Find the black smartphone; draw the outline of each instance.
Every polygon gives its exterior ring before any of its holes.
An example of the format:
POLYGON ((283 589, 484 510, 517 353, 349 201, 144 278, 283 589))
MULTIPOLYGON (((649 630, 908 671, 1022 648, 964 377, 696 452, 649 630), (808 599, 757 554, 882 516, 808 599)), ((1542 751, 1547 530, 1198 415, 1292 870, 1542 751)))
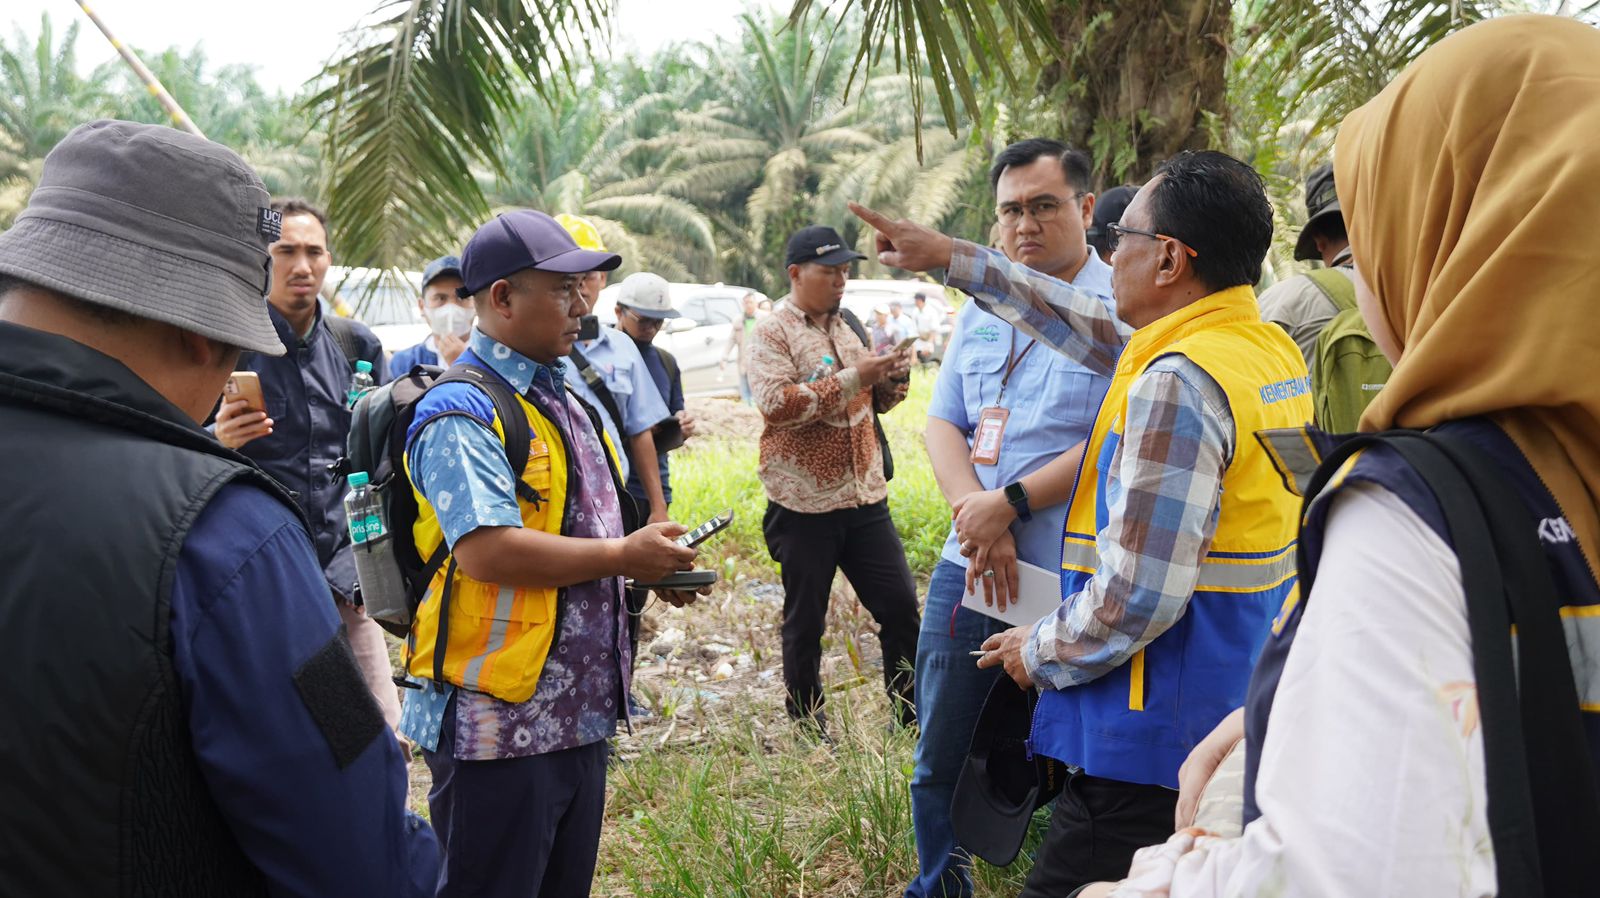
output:
POLYGON ((675 573, 658 581, 645 583, 630 581, 629 586, 633 588, 646 589, 691 591, 714 584, 719 577, 715 570, 690 570, 675 573))
POLYGON ((731 523, 734 513, 730 507, 721 514, 710 519, 689 532, 677 538, 677 542, 683 546, 693 548, 725 528, 731 523))
POLYGON ((598 339, 600 335, 600 322, 598 316, 592 315, 581 316, 578 337, 579 341, 586 341, 598 339))

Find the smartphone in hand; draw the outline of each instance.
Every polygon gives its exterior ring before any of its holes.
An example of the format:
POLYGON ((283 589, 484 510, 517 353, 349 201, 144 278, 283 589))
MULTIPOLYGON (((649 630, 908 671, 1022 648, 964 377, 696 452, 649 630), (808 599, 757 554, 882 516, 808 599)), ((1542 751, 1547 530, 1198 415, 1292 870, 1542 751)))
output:
POLYGON ((224 401, 245 400, 250 411, 265 411, 263 394, 258 373, 253 371, 233 371, 224 387, 223 397, 224 401))
POLYGON ((708 520, 689 532, 677 538, 678 544, 691 548, 696 547, 709 538, 727 527, 732 521, 734 514, 733 509, 729 508, 723 513, 708 520))

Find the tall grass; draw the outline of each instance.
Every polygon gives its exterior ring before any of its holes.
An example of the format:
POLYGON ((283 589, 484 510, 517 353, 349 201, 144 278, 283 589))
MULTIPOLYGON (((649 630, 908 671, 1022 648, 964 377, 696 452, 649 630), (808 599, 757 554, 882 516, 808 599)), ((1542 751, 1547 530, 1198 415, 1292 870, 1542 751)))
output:
MULTIPOLYGON (((891 717, 879 677, 862 658, 859 642, 870 625, 851 601, 832 608, 824 651, 849 657, 827 684, 832 746, 824 746, 792 728, 785 717, 777 679, 745 678, 754 685, 720 690, 721 699, 665 707, 670 725, 653 724, 624 742, 614 771, 594 894, 654 898, 784 898, 788 896, 899 896, 917 871, 909 792, 916 735, 888 726, 891 717)), ((702 557, 702 565, 722 568, 721 602, 671 613, 670 624, 690 631, 747 634, 756 669, 776 667, 775 633, 755 620, 776 623, 777 608, 727 589, 738 578, 778 579, 760 531, 766 502, 757 475, 756 432, 703 439, 673 457, 674 518, 691 525, 727 508, 735 509, 735 521, 702 557)), ((897 465, 889 500, 913 573, 924 588, 948 532, 951 516, 934 479, 921 437, 936 370, 915 372, 907 400, 883 418, 897 465)), ((979 863, 974 871, 979 896, 1015 895, 1029 866, 1025 859, 1003 871, 979 863)))

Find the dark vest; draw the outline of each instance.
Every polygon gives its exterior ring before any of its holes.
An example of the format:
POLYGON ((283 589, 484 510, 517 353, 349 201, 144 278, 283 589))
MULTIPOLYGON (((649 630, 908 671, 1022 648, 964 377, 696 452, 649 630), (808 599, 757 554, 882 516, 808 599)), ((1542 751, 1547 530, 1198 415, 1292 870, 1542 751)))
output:
MULTIPOLYGON (((1526 504, 1538 526, 1538 533, 1556 588, 1563 599, 1562 622, 1565 628, 1592 766, 1600 772, 1600 658, 1588 647, 1600 644, 1600 615, 1592 613, 1600 607, 1600 590, 1571 531, 1554 500, 1518 448, 1499 428, 1481 417, 1443 424, 1439 430, 1464 438, 1495 461, 1526 504)), ((1323 491, 1307 509, 1300 535, 1310 567, 1314 570, 1322 550, 1327 513, 1337 489, 1356 481, 1378 484, 1401 499, 1448 545, 1454 547, 1441 507, 1420 475, 1391 450, 1381 447, 1363 451, 1345 476, 1323 491)), ((1262 747, 1280 680, 1307 604, 1300 600, 1279 617, 1258 659, 1246 698, 1246 776, 1244 796, 1244 823, 1261 816, 1254 794, 1262 747)), ((1312 431, 1322 457, 1328 454, 1342 439, 1312 431)), ((1314 460, 1288 465, 1295 468, 1314 468, 1314 460)))
POLYGON ((246 859, 210 796, 191 746, 184 704, 172 659, 170 597, 178 555, 193 521, 221 487, 236 480, 256 485, 295 507, 288 495, 244 458, 225 449, 118 361, 64 338, 0 322, 0 494, 6 498, 10 574, 0 579, 0 651, 10 673, 0 711, 0 764, 6 783, 0 803, 0 895, 227 896, 265 894, 261 873, 246 859))

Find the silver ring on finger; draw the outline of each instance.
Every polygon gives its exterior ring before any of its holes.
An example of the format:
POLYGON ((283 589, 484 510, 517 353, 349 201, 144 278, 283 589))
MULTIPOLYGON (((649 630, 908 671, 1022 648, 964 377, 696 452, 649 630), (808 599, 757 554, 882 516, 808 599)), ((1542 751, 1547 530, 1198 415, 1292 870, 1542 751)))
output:
POLYGON ((991 569, 982 572, 982 576, 985 578, 991 578, 991 579, 995 577, 995 571, 991 569))

